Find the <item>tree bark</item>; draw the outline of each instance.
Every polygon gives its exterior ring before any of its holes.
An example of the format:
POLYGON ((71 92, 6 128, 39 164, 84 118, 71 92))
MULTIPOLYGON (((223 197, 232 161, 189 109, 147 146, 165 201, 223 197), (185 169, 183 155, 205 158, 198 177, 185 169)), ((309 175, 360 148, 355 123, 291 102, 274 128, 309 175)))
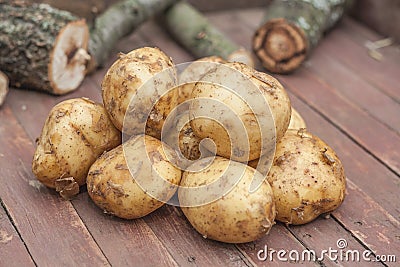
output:
POLYGON ((161 12, 177 0, 123 0, 111 6, 102 14, 96 18, 90 34, 89 51, 92 59, 88 71, 90 72, 103 64, 108 57, 112 49, 117 41, 131 32, 143 22, 156 14, 161 12))
POLYGON ((284 0, 275 0, 268 7, 265 16, 263 25, 257 30, 253 38, 253 50, 266 69, 275 73, 288 73, 298 68, 310 52, 319 42, 324 32, 333 27, 351 5, 354 0, 328 0, 324 1, 316 0, 294 0, 290 1, 284 0))
POLYGON ((17 1, 8 4, 0 1, 0 68, 9 78, 12 86, 43 91, 54 94, 64 94, 76 89, 84 78, 86 65, 86 51, 89 35, 86 22, 77 18, 68 12, 52 8, 45 4, 28 4, 17 1))
POLYGON ((5 100, 6 96, 8 92, 8 84, 9 82, 7 77, 4 73, 0 71, 0 107, 2 106, 5 100))
POLYGON ((176 40, 196 57, 199 58, 211 56, 219 56, 229 61, 232 60, 236 60, 253 66, 254 64, 250 54, 244 49, 240 47, 228 38, 211 24, 206 18, 191 5, 184 1, 180 1, 167 9, 162 20, 162 23, 176 40))

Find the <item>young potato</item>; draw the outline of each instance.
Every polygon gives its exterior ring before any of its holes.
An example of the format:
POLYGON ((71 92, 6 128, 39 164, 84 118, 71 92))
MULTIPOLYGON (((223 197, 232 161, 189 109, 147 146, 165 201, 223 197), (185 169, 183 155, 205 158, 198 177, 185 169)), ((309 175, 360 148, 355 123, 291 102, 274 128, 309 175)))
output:
POLYGON ((210 56, 208 57, 204 57, 197 60, 193 62, 194 64, 189 65, 181 74, 179 78, 181 83, 184 83, 178 88, 179 93, 178 104, 185 102, 187 100, 191 99, 191 95, 195 84, 203 75, 212 69, 216 65, 212 64, 201 64, 202 62, 223 63, 228 62, 218 56, 210 56))
MULTIPOLYGON (((213 155, 212 153, 201 146, 202 139, 198 138, 194 133, 190 125, 189 115, 188 113, 184 113, 174 119, 177 121, 172 126, 167 133, 163 141, 176 150, 179 150, 184 158, 190 161, 197 160, 202 157, 208 157, 213 155)), ((189 165, 194 162, 189 162, 188 161, 189 165)))
POLYGON ((37 147, 33 159, 32 166, 32 170, 38 180, 47 186, 53 188, 57 188, 56 180, 64 178, 74 178, 68 181, 74 181, 79 185, 85 184, 88 171, 93 162, 105 151, 109 150, 117 146, 121 143, 121 133, 114 127, 102 105, 84 98, 65 100, 58 104, 51 110, 45 123, 41 134, 37 142, 37 147))
POLYGON ((166 118, 171 111, 177 104, 178 94, 178 90, 168 90, 175 86, 176 82, 176 73, 171 59, 158 48, 144 47, 131 51, 130 53, 120 55, 119 59, 110 67, 105 76, 102 83, 102 93, 104 105, 114 125, 120 130, 130 135, 147 134, 160 139, 161 135, 161 131, 166 118))
POLYGON ((268 175, 268 181, 271 185, 276 203, 277 215, 277 220, 289 224, 294 224, 298 225, 307 223, 313 220, 321 214, 327 213, 331 212, 340 206, 344 199, 345 193, 346 181, 342 164, 333 150, 329 146, 316 136, 308 132, 304 128, 299 130, 288 130, 284 137, 277 143, 276 153, 273 165, 268 175))
MULTIPOLYGON (((294 129, 298 130, 304 128, 306 128, 306 124, 304 120, 297 110, 295 110, 292 106, 290 121, 288 129, 294 129)), ((268 168, 268 165, 267 167, 264 160, 263 158, 261 164, 261 166, 258 165, 260 161, 260 158, 253 160, 248 162, 248 165, 252 167, 257 169, 263 173, 267 173, 269 171, 260 169, 258 168, 266 167, 268 168)), ((268 159, 264 159, 267 161, 265 162, 268 162, 268 159)))
POLYGON ((96 205, 106 212, 125 219, 130 219, 139 218, 144 216, 159 208, 173 196, 176 191, 181 178, 181 171, 170 163, 170 157, 174 152, 168 147, 160 141, 150 136, 142 136, 134 136, 122 145, 102 155, 91 167, 87 179, 87 186, 89 195, 96 205))
POLYGON ((192 94, 192 102, 189 109, 192 129, 199 138, 211 138, 215 143, 218 155, 242 162, 250 161, 258 158, 267 151, 272 151, 276 141, 280 139, 288 128, 291 111, 291 106, 289 98, 284 88, 276 79, 269 75, 255 70, 242 63, 235 62, 218 66, 216 71, 208 73, 204 78, 205 82, 197 82, 192 94), (206 81, 218 80, 222 81, 211 83, 206 81), (238 71, 243 77, 238 77, 238 71), (231 88, 231 91, 224 88, 231 88))
POLYGON ((182 211, 191 224, 203 237, 223 242, 232 243, 241 243, 253 241, 266 235, 274 224, 275 214, 275 208, 272 189, 265 179, 253 193, 249 191, 251 183, 254 177, 260 178, 261 174, 244 164, 226 159, 221 157, 215 157, 211 164, 207 166, 210 158, 205 158, 198 161, 192 165, 188 171, 184 172, 178 192, 178 195, 182 211), (195 192, 195 188, 199 188, 205 186, 211 186, 217 182, 217 187, 213 189, 209 188, 205 188, 205 195, 199 191, 195 192), (221 189, 228 184, 228 191, 221 189), (190 170, 201 168, 201 170, 196 172, 190 170), (238 178, 241 179, 236 183, 238 178))
POLYGON ((292 109, 290 121, 288 129, 298 129, 296 130, 303 128, 307 128, 304 120, 297 110, 292 107, 292 109))

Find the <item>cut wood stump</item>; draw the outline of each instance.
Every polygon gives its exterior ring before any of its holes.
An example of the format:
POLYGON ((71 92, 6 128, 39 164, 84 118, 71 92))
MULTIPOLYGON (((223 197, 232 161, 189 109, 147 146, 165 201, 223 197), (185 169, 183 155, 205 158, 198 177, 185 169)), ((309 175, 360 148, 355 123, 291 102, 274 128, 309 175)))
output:
POLYGON ((345 12, 352 4, 354 0, 329 0, 325 1, 313 0, 294 0, 290 1, 280 0, 275 0, 268 7, 264 18, 264 22, 262 26, 258 28, 253 38, 252 44, 254 52, 260 60, 265 68, 274 73, 290 73, 299 67, 313 48, 318 44, 324 32, 332 28, 345 12))
POLYGON ((187 2, 183 1, 180 1, 167 9, 161 22, 167 29, 170 34, 183 46, 191 53, 198 58, 213 56, 218 56, 230 61, 238 61, 254 67, 254 63, 250 53, 233 42, 208 21, 209 20, 187 2))
POLYGON ((70 13, 53 8, 45 4, 29 4, 17 1, 10 3, 0 3, 0 68, 9 78, 11 86, 42 91, 58 95, 67 93, 76 89, 84 79, 88 54, 86 53, 89 36, 88 28, 85 21, 74 16, 70 13))

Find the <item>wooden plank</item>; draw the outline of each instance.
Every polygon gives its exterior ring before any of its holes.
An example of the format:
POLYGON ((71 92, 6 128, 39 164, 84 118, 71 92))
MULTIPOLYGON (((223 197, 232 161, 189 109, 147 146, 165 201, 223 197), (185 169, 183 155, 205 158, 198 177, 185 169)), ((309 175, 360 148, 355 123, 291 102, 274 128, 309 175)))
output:
MULTIPOLYGON (((346 201, 352 205, 344 205, 332 214, 345 226, 345 228, 360 240, 372 251, 377 255, 394 255, 398 260, 400 257, 400 222, 393 217, 389 213, 358 187, 350 180, 348 180, 347 189, 348 193, 346 201)), ((390 266, 396 266, 395 263, 385 263, 390 266)))
POLYGON ((400 65, 387 60, 380 62, 372 58, 368 54, 368 49, 362 45, 357 44, 348 38, 347 35, 340 31, 333 31, 328 34, 319 45, 321 49, 343 63, 370 83, 378 88, 397 101, 400 102, 399 78, 400 69, 400 65))
POLYGON ((319 78, 321 78, 330 85, 333 89, 353 103, 357 105, 370 115, 383 123, 389 128, 400 134, 400 116, 395 115, 400 113, 400 104, 373 86, 362 77, 358 76, 358 74, 337 61, 334 57, 330 56, 322 47, 317 47, 313 53, 313 55, 305 66, 307 68, 319 78))
POLYGON ((356 106, 350 101, 339 95, 335 89, 323 82, 317 77, 303 68, 289 76, 278 75, 279 79, 285 84, 287 88, 306 103, 328 117, 332 122, 349 135, 358 143, 371 153, 384 162, 389 167, 400 175, 400 163, 398 159, 400 158, 400 136, 392 131, 388 130, 388 128, 378 121, 371 117, 367 113, 356 106))
MULTIPOLYGON (((346 34, 347 38, 352 40, 361 46, 365 46, 366 42, 369 41, 375 42, 386 38, 382 35, 381 35, 355 20, 346 16, 338 26, 336 30, 338 31, 342 31, 346 34)), ((377 50, 384 56, 383 59, 384 63, 387 60, 392 62, 396 64, 400 64, 400 49, 399 41, 389 46, 381 48, 377 50)))
POLYGON ((138 33, 146 42, 148 46, 156 46, 158 47, 169 56, 170 56, 175 64, 193 61, 191 60, 195 59, 191 55, 172 39, 170 35, 163 29, 153 21, 148 21, 141 26, 138 33))
POLYGON ((174 257, 178 264, 184 266, 251 266, 251 263, 236 249, 234 245, 218 242, 203 238, 188 222, 179 208, 172 206, 164 206, 144 218, 148 225, 174 257))
POLYGON ((110 263, 115 266, 177 266, 177 264, 171 255, 165 247, 159 240, 149 226, 145 223, 143 219, 129 220, 123 220, 106 214, 93 203, 87 193, 87 191, 78 195, 78 197, 72 201, 74 206, 79 213, 81 218, 90 231, 92 235, 100 246, 110 263))
POLYGON ((109 265, 107 260, 93 239, 69 201, 64 201, 51 190, 46 189, 36 180, 31 172, 31 164, 33 153, 33 144, 15 118, 7 102, 0 112, 0 132, 2 137, 0 141, 0 155, 7 155, 7 160, 0 160, 0 167, 2 171, 0 193, 3 203, 27 246, 35 263, 41 266, 52 265, 56 263, 60 265, 109 265))
POLYGON ((2 205, 0 205, 0 254, 1 264, 4 266, 35 266, 35 265, 29 253, 24 245, 23 240, 21 240, 17 232, 8 217, 2 205))
MULTIPOLYGON (((347 26, 340 24, 328 33, 319 45, 318 48, 341 62, 351 69, 353 73, 356 73, 366 81, 400 103, 400 90, 398 90, 400 67, 399 60, 391 60, 385 59, 380 63, 368 55, 368 50, 359 39, 357 44, 346 34, 342 32, 341 28, 347 26)), ((239 21, 230 21, 235 24, 233 27, 241 28, 240 32, 243 33, 243 37, 234 40, 243 45, 250 43, 254 32, 261 22, 263 11, 259 9, 250 9, 245 12, 238 12, 239 21), (245 26, 247 30, 243 29, 245 26)), ((218 14, 214 14, 214 20, 217 20, 218 14)), ((228 33, 228 31, 221 27, 222 30, 228 33)), ((393 54, 398 54, 398 52, 390 52, 393 54)), ((311 57, 314 56, 312 52, 311 57)), ((400 58, 398 55, 396 58, 400 58)))
POLYGON ((87 97, 96 102, 102 102, 101 97, 100 87, 95 85, 91 80, 85 79, 82 85, 75 91, 69 94, 61 96, 53 96, 33 91, 11 89, 7 97, 7 101, 16 117, 20 121, 23 128, 25 129, 31 140, 35 140, 40 134, 47 116, 53 106, 62 101, 73 98, 80 97, 87 97))
POLYGON ((268 235, 254 242, 242 244, 237 245, 237 246, 247 258, 251 259, 253 263, 259 266, 293 266, 294 263, 299 264, 307 266, 320 266, 320 264, 316 262, 300 261, 293 261, 288 258, 288 255, 284 256, 289 260, 280 260, 270 251, 274 250, 276 251, 283 250, 289 252, 294 250, 300 252, 306 250, 306 247, 302 245, 290 231, 281 223, 277 223, 277 224, 273 226, 268 235), (269 251, 266 253, 264 252, 269 251))
POLYGON ((317 135, 330 145, 337 153, 343 164, 346 176, 361 188, 365 193, 369 195, 393 216, 400 221, 400 202, 397 200, 400 193, 400 181, 396 175, 356 144, 346 135, 323 118, 293 94, 290 94, 292 104, 302 115, 306 121, 308 129, 313 133, 317 135), (379 186, 375 185, 379 180, 379 186))
MULTIPOLYGON (((379 246, 386 247, 386 243, 380 244, 383 240, 373 240, 383 231, 381 227, 359 227, 357 219, 353 218, 363 218, 369 221, 369 217, 363 205, 372 205, 378 212, 379 216, 375 216, 372 220, 374 224, 386 225, 390 222, 397 227, 391 226, 387 227, 384 233, 389 236, 388 240, 391 240, 395 247, 399 245, 399 239, 395 237, 399 231, 398 227, 400 219, 400 204, 398 201, 398 196, 400 192, 400 182, 398 178, 361 149, 342 133, 336 129, 293 95, 291 95, 292 103, 298 111, 302 114, 306 121, 310 131, 318 135, 334 148, 338 154, 344 165, 345 172, 348 178, 348 193, 343 204, 338 210, 333 213, 336 218, 342 217, 339 220, 348 230, 373 250, 379 246), (363 236, 368 238, 368 240, 361 238, 363 236), (375 183, 379 180, 379 186, 375 183), (348 217, 352 217, 351 221, 348 217), (355 234, 357 230, 358 235, 355 234)), ((386 248, 382 253, 393 253, 386 248)), ((322 233, 326 234, 325 229, 322 233)), ((320 225, 315 227, 319 229, 320 225)))
POLYGON ((383 34, 383 35, 395 37, 400 42, 400 18, 399 14, 400 10, 400 6, 398 0, 382 0, 378 1, 372 0, 364 0, 362 1, 356 1, 353 9, 352 10, 352 15, 369 27, 370 27, 383 34))
MULTIPOLYGON (((362 259, 362 254, 366 248, 361 244, 348 232, 344 229, 332 218, 327 219, 319 218, 318 219, 308 224, 301 226, 290 226, 289 229, 308 247, 314 252, 318 259, 318 260, 322 262, 323 266, 364 266, 367 262, 362 259), (355 250, 360 252, 360 261, 345 258, 346 251, 355 250), (332 253, 332 259, 326 255, 322 254, 324 250, 331 250, 337 250, 338 252, 332 253), (337 246, 338 240, 345 240, 346 244, 347 244, 345 248, 341 249, 337 246)), ((383 264, 378 262, 368 262, 368 266, 383 266, 383 264)))
MULTIPOLYGON (((158 266, 162 263, 163 266, 175 266, 175 262, 147 225, 141 219, 137 222, 129 221, 124 221, 104 215, 92 202, 86 193, 81 193, 76 199, 72 201, 74 207, 97 243, 101 248, 110 263, 117 266, 131 266, 134 262, 138 263, 142 266, 158 266)), ((69 95, 61 97, 56 97, 27 91, 13 90, 9 103, 15 111, 21 106, 25 105, 25 112, 16 112, 18 119, 24 127, 30 134, 32 140, 39 135, 43 124, 48 112, 54 104, 67 98, 84 96, 101 102, 100 90, 92 81, 87 79, 79 89, 79 90, 69 95), (29 112, 39 103, 40 107, 34 112, 29 112), (38 123, 38 118, 41 118, 40 123, 38 123)), ((53 192, 55 198, 59 197, 53 192)))

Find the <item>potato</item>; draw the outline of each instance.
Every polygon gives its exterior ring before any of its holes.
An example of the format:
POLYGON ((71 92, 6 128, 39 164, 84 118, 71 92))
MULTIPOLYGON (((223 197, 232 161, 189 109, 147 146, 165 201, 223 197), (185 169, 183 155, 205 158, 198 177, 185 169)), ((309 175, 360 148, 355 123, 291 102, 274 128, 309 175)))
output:
POLYGON ((214 64, 201 64, 202 62, 223 63, 227 62, 219 56, 210 56, 208 57, 204 57, 199 59, 195 61, 191 64, 181 73, 180 78, 180 82, 183 84, 179 88, 179 93, 178 104, 180 104, 191 98, 192 91, 195 84, 199 79, 202 76, 215 66, 214 64))
POLYGON ((292 107, 292 109, 290 121, 288 129, 298 129, 296 130, 303 128, 307 128, 304 120, 300 114, 299 114, 297 110, 292 107))
POLYGON ((120 146, 102 155, 91 167, 87 179, 87 186, 89 195, 96 205, 103 209, 106 212, 125 219, 130 219, 139 218, 144 216, 159 208, 173 196, 176 191, 181 178, 181 171, 170 163, 168 157, 173 155, 173 151, 160 141, 152 137, 143 135, 133 137, 120 146))
MULTIPOLYGON (((214 154, 203 147, 202 143, 201 143, 203 139, 197 137, 194 133, 190 125, 189 114, 187 113, 183 113, 176 117, 176 121, 173 124, 171 128, 166 134, 162 141, 168 144, 172 148, 177 151, 179 150, 181 153, 181 157, 189 161, 182 165, 180 165, 184 168, 193 163, 192 161, 197 160, 201 158, 213 156, 214 154)), ((183 163, 183 161, 180 162, 183 163)))
POLYGON ((144 47, 132 51, 128 54, 120 55, 119 59, 110 67, 105 76, 102 83, 102 93, 104 105, 114 125, 120 130, 130 135, 144 134, 145 133, 160 139, 161 135, 161 131, 166 118, 173 108, 177 105, 178 90, 168 90, 175 86, 176 82, 176 73, 171 59, 157 48, 144 47))
POLYGON ((342 164, 333 150, 329 146, 316 136, 308 132, 304 128, 300 130, 288 130, 284 137, 277 143, 276 153, 273 165, 268 175, 268 181, 271 185, 276 203, 277 215, 277 220, 289 224, 304 224, 313 220, 321 214, 331 212, 340 206, 344 199, 345 193, 346 181, 342 164))
POLYGON ((265 179, 258 188, 253 192, 249 191, 251 183, 254 177, 263 178, 261 174, 244 164, 226 159, 221 157, 215 157, 213 162, 206 167, 211 158, 205 158, 198 161, 192 165, 188 171, 184 172, 182 177, 181 186, 178 190, 178 195, 182 210, 188 220, 195 229, 206 238, 229 243, 241 243, 253 241, 266 235, 274 224, 275 210, 272 189, 265 179), (193 190, 203 186, 209 186, 218 181, 217 187, 213 189, 205 187, 205 194, 200 191, 193 190), (228 193, 223 193, 222 188, 228 184, 228 193), (200 171, 195 172, 189 170, 201 169, 200 171), (238 178, 241 179, 236 183, 238 178))
MULTIPOLYGON (((306 128, 306 124, 304 120, 297 110, 295 110, 292 106, 290 121, 288 129, 294 129, 298 130, 304 128, 306 128)), ((261 165, 258 165, 260 161, 260 158, 256 159, 248 162, 248 165, 258 170, 262 173, 268 173, 270 165, 266 165, 269 163, 269 158, 261 158, 261 165)))
POLYGON ((243 162, 251 161, 258 158, 267 151, 272 152, 275 142, 281 138, 288 128, 291 111, 291 106, 289 98, 282 85, 270 75, 256 71, 242 63, 235 62, 218 66, 216 70, 204 76, 205 82, 197 82, 192 94, 193 100, 189 109, 192 129, 198 138, 210 138, 214 141, 217 148, 217 155, 243 162), (223 86, 233 89, 233 91, 227 90, 223 86), (206 82, 214 80, 214 83, 206 82))
POLYGON ((45 123, 41 134, 37 142, 37 147, 33 159, 32 166, 32 170, 38 180, 47 186, 52 188, 56 188, 56 180, 60 178, 66 178, 73 177, 73 180, 80 185, 85 184, 88 171, 93 162, 105 151, 113 148, 117 146, 121 143, 121 133, 114 127, 102 105, 91 101, 85 98, 77 98, 64 101, 58 104, 51 110, 45 123))

